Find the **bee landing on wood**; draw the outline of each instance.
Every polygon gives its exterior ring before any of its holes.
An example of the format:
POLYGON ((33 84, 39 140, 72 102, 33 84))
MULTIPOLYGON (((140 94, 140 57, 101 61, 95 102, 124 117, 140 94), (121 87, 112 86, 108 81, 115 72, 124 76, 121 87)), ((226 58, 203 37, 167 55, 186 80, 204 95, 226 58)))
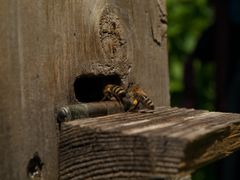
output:
POLYGON ((105 86, 103 90, 104 98, 101 100, 112 100, 112 98, 116 99, 119 102, 124 106, 125 111, 133 111, 145 108, 152 110, 154 109, 154 105, 152 101, 142 89, 137 85, 130 84, 127 89, 121 86, 116 85, 112 84, 109 84, 105 86))
POLYGON ((104 96, 102 100, 112 100, 110 99, 114 98, 119 102, 123 103, 123 97, 127 96, 126 95, 126 89, 121 86, 116 85, 112 84, 109 84, 105 86, 103 90, 103 92, 104 96))
POLYGON ((130 84, 127 91, 127 98, 128 96, 131 102, 132 106, 132 107, 129 108, 129 111, 132 111, 140 109, 145 108, 153 110, 154 109, 154 105, 152 101, 142 89, 137 85, 130 84))

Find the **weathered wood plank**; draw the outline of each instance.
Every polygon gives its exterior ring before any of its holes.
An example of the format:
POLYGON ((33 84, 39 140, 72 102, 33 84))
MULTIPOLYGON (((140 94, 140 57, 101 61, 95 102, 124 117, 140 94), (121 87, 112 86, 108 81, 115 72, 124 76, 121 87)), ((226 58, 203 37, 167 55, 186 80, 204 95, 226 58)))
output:
POLYGON ((44 163, 42 177, 44 179, 57 179, 58 173, 58 144, 55 116, 55 109, 64 105, 72 104, 76 102, 74 91, 74 82, 77 76, 91 73, 95 75, 104 74, 118 74, 124 85, 133 80, 146 90, 156 105, 169 105, 168 69, 167 62, 166 12, 165 0, 142 1, 128 0, 117 1, 113 0, 50 0, 33 1, 29 0, 22 1, 12 0, 0 0, 0 100, 0 131, 0 179, 20 179, 27 180, 27 166, 34 153, 38 153, 44 163))
POLYGON ((202 111, 190 109, 163 107, 159 107, 152 113, 129 112, 95 118, 89 118, 63 123, 62 130, 60 136, 60 150, 59 154, 60 162, 60 179, 97 178, 107 177, 124 178, 134 178, 132 179, 161 176, 162 177, 176 177, 182 174, 187 174, 205 164, 224 157, 236 150, 240 147, 240 114, 234 114, 202 111))
POLYGON ((48 18, 47 1, 15 1, 17 0, 5 1, 0 0, 0 7, 0 100, 0 115, 1 119, 0 124, 0 179, 12 180, 19 179, 23 180, 28 178, 27 166, 30 160, 33 156, 35 152, 38 152, 39 156, 44 163, 44 172, 41 178, 48 179, 57 179, 58 162, 57 151, 57 141, 56 124, 54 121, 54 78, 52 68, 53 61, 49 59, 49 37, 51 33, 48 22, 48 18))

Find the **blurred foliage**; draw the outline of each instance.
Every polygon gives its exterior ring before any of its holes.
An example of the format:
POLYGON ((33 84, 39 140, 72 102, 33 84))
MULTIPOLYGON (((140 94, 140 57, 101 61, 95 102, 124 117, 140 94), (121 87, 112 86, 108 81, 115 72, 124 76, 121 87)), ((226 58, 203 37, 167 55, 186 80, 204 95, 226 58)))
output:
MULTIPOLYGON (((170 84, 171 98, 171 102, 172 106, 180 106, 182 101, 183 83, 183 72, 184 62, 189 54, 193 51, 196 45, 197 41, 204 29, 206 29, 212 22, 212 11, 209 5, 207 0, 167 0, 168 12, 168 35, 169 57, 170 84)), ((196 92, 198 100, 196 106, 198 108, 202 108, 206 109, 213 110, 213 103, 214 95, 213 84, 209 83, 214 81, 209 81, 214 73, 213 70, 213 66, 210 64, 203 66, 200 61, 196 61, 194 65, 196 76, 196 92)))
MULTIPOLYGON (((171 106, 181 106, 183 99, 183 87, 184 89, 183 80, 183 72, 184 62, 194 49, 200 36, 204 29, 205 29, 212 24, 213 17, 213 13, 209 5, 207 0, 167 0, 168 12, 168 37, 169 59, 170 84, 171 98, 171 106)), ((213 64, 202 64, 199 60, 195 60, 194 65, 195 76, 196 86, 196 91, 197 101, 196 108, 206 109, 213 110, 214 93, 213 74, 214 76, 213 68, 214 70, 213 64)), ((193 180, 215 180, 214 168, 216 167, 212 164, 197 171, 193 176, 193 180)))

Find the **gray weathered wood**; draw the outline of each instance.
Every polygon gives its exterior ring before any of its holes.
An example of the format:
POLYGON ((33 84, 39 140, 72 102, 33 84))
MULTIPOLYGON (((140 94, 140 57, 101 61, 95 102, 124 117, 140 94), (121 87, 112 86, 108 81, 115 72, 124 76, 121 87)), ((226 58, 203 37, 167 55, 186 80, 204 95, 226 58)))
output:
POLYGON ((49 49, 51 45, 49 41, 50 31, 50 26, 48 23, 48 16, 47 1, 18 1, 12 0, 8 1, 0 0, 0 7, 0 100, 0 115, 1 119, 0 124, 0 179, 15 180, 20 179, 22 180, 27 179, 27 166, 34 153, 37 152, 44 163, 44 168, 43 179, 57 179, 57 168, 58 164, 57 149, 57 139, 56 126, 54 118, 54 104, 59 102, 55 93, 55 78, 53 68, 54 60, 50 58, 50 54, 49 49))
POLYGON ((200 167, 215 160, 225 157, 240 147, 240 115, 216 112, 212 112, 189 109, 162 107, 158 107, 153 113, 149 112, 143 113, 138 112, 128 113, 121 113, 102 117, 82 119, 64 123, 60 136, 60 179, 79 179, 92 178, 100 179, 104 177, 119 178, 132 178, 136 179, 154 177, 176 177, 182 174, 188 174, 200 167))
POLYGON ((0 88, 0 114, 1 118, 0 125, 1 130, 0 139, 0 179, 26 179, 26 167, 35 152, 38 152, 44 164, 42 179, 57 179, 58 169, 58 157, 57 132, 54 113, 56 108, 76 102, 73 85, 75 78, 79 75, 89 73, 97 74, 101 73, 106 75, 116 73, 120 76, 124 84, 133 81, 140 84, 145 89, 156 105, 169 105, 169 99, 166 33, 166 6, 164 0, 141 1, 131 0, 84 0, 80 1, 72 0, 48 0, 34 1, 0 0, 0 88))

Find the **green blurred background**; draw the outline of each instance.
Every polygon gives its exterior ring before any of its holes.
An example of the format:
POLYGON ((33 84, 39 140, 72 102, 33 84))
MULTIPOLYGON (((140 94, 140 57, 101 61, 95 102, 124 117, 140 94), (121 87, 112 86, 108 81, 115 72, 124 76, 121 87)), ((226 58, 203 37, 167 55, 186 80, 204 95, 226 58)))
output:
MULTIPOLYGON (((240 93, 240 58, 239 54, 240 50, 238 46, 240 39, 240 5, 239 0, 222 0, 216 1, 212 0, 167 0, 168 16, 168 38, 169 60, 170 84, 171 102, 171 106, 176 106, 181 107, 185 106, 186 94, 184 94, 185 87, 184 80, 184 69, 187 59, 194 51, 205 30, 212 26, 213 30, 208 35, 206 44, 214 41, 214 46, 209 45, 210 48, 205 49, 204 52, 213 55, 211 60, 207 61, 195 58, 192 64, 194 76, 194 102, 191 106, 198 109, 216 110, 221 111, 239 112, 240 93), (223 32, 223 46, 219 48, 217 44, 217 40, 211 37, 219 32, 223 32), (231 78, 225 79, 226 83, 224 84, 219 83, 224 90, 219 93, 217 89, 217 78, 226 76, 231 78), (218 108, 217 101, 215 100, 221 99, 225 94, 227 98, 222 101, 226 108, 218 108), (232 66, 228 69, 216 58, 225 55, 229 55, 222 59, 227 64, 232 66), (214 52, 215 48, 223 49, 223 52, 214 52), (231 73, 225 74, 220 70, 224 69, 231 73), (218 7, 218 11, 211 6, 209 2, 213 3, 214 7, 218 7), (220 68, 216 68, 218 64, 220 68), (225 6, 227 3, 229 7, 225 6), (235 109, 231 107, 234 105, 235 109)), ((240 159, 240 155, 235 155, 204 167, 193 174, 193 180, 228 180, 239 179, 238 167, 240 159)))
MULTIPOLYGON (((182 106, 183 98, 182 100, 184 87, 183 80, 183 71, 184 63, 188 56, 194 49, 196 45, 197 41, 201 35, 202 31, 208 27, 212 23, 213 19, 213 13, 206 0, 167 0, 168 12, 168 36, 169 58, 170 83, 171 99, 171 106, 182 106)), ((204 109, 214 110, 213 104, 215 95, 214 92, 214 85, 212 80, 214 72, 213 64, 209 63, 203 66, 200 61, 196 60, 194 63, 195 74, 196 82, 197 82, 196 87, 197 92, 196 93, 197 103, 194 107, 204 109)))

